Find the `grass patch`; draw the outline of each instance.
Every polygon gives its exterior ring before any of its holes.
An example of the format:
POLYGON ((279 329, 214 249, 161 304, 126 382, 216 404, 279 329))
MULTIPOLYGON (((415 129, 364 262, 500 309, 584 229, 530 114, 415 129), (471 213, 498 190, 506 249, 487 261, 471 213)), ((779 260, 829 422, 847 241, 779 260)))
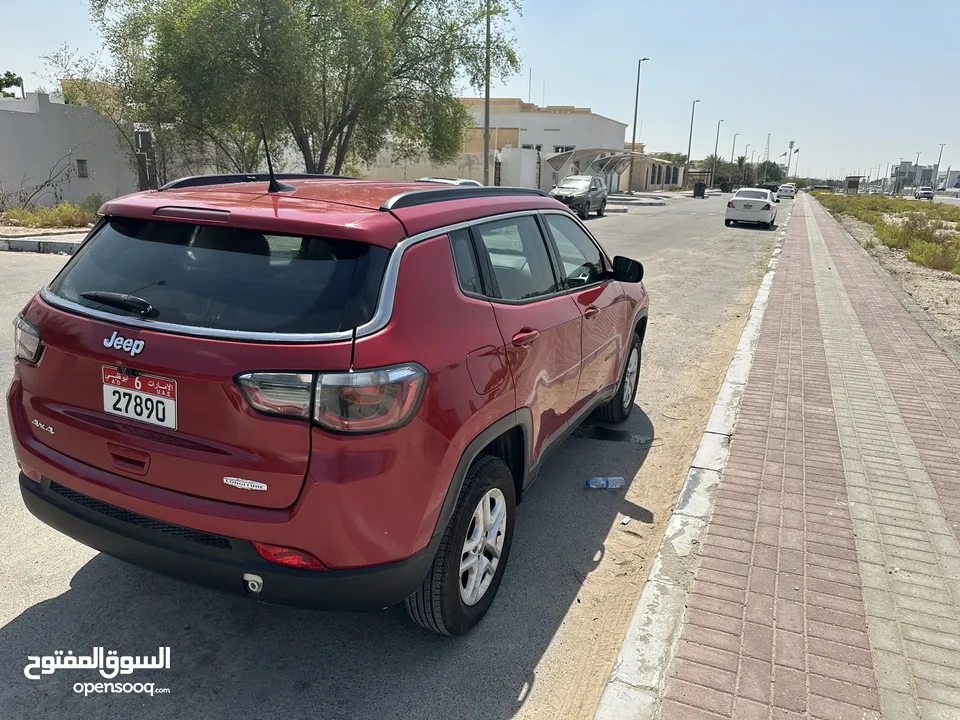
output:
POLYGON ((96 209, 91 210, 90 205, 73 204, 64 202, 52 207, 38 206, 30 209, 20 208, 9 208, 3 214, 4 220, 13 220, 24 226, 46 228, 82 227, 96 220, 96 209))
MULTIPOLYGON (((839 195, 831 192, 819 191, 814 193, 819 202, 833 215, 849 215, 872 225, 877 242, 888 247, 905 251, 907 258, 914 263, 937 270, 947 270, 960 275, 960 235, 953 233, 947 223, 960 223, 960 206, 915 201, 878 195, 839 195)), ((869 241, 864 244, 869 249, 877 245, 869 241)))

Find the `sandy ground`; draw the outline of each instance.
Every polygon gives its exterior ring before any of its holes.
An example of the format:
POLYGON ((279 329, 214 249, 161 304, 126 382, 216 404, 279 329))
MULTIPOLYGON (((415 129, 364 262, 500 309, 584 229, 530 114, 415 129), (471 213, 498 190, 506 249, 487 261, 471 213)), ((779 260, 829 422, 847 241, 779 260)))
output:
POLYGON ((940 329, 955 342, 960 343, 960 276, 946 271, 935 270, 913 263, 906 258, 904 251, 887 247, 877 242, 871 226, 850 216, 843 216, 840 223, 901 286, 931 318, 940 329))

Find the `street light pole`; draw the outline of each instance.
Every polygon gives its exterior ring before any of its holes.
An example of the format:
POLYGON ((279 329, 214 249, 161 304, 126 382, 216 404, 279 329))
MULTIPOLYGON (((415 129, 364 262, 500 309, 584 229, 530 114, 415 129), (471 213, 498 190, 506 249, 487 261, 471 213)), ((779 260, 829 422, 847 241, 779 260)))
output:
POLYGON ((933 184, 932 182, 934 194, 936 193, 938 182, 939 167, 942 157, 943 149, 946 143, 940 143, 940 151, 936 165, 934 171, 933 184))
POLYGON ((724 119, 720 119, 718 122, 714 156, 713 168, 711 176, 711 188, 715 187, 716 179, 716 173, 718 157, 717 157, 719 137, 720 127, 724 119))
POLYGON ((484 149, 483 182, 486 187, 490 184, 489 152, 490 148, 490 85, 491 63, 491 13, 490 0, 486 0, 486 36, 485 77, 484 114, 484 149))
MULTIPOLYGON (((635 107, 632 130, 631 153, 635 152, 638 109, 639 94, 641 75, 642 62, 650 60, 648 58, 639 58, 638 63, 635 102, 635 107)), ((633 192, 632 178, 633 174, 634 158, 631 156, 628 179, 628 191, 631 195, 633 192)))
POLYGON ((917 157, 915 163, 915 182, 914 184, 915 188, 919 186, 919 179, 920 174, 919 165, 919 159, 921 152, 917 151, 917 157))
POLYGON ((731 166, 735 165, 735 150, 736 140, 738 136, 738 133, 734 133, 733 140, 731 152, 731 166))
POLYGON ((694 121, 695 109, 696 104, 701 101, 698 99, 693 101, 692 105, 690 127, 688 142, 688 150, 685 161, 683 181, 685 185, 687 179, 686 175, 690 162, 690 157, 692 146, 692 133, 694 121))

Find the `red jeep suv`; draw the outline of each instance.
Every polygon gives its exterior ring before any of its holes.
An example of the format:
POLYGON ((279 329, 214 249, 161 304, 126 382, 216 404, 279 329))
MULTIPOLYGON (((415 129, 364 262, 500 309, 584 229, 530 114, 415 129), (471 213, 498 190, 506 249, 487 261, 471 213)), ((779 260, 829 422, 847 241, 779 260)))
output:
POLYGON ((535 190, 377 182, 325 176, 284 175, 279 186, 260 175, 192 177, 105 203, 98 223, 61 272, 30 301, 15 322, 16 368, 7 404, 25 505, 42 522, 93 548, 142 567, 265 602, 330 609, 376 609, 403 602, 413 620, 436 633, 464 634, 485 615, 499 587, 511 546, 516 505, 551 450, 593 410, 608 423, 626 420, 634 405, 648 306, 640 262, 607 256, 583 225, 560 203, 535 190))

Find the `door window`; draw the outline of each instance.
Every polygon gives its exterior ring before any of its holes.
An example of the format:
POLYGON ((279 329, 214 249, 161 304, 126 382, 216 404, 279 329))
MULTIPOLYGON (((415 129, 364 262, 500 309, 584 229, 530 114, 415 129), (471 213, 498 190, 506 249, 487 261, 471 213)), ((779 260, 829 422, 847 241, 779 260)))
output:
POLYGON ((564 274, 568 287, 575 288, 596 283, 606 278, 605 265, 601 251, 588 235, 584 232, 574 220, 566 215, 556 214, 545 214, 545 219, 551 231, 559 253, 564 274))
POLYGON ((546 245, 536 221, 531 215, 476 225, 475 229, 489 257, 493 276, 499 288, 499 298, 506 300, 525 300, 557 292, 558 286, 551 265, 546 245))

